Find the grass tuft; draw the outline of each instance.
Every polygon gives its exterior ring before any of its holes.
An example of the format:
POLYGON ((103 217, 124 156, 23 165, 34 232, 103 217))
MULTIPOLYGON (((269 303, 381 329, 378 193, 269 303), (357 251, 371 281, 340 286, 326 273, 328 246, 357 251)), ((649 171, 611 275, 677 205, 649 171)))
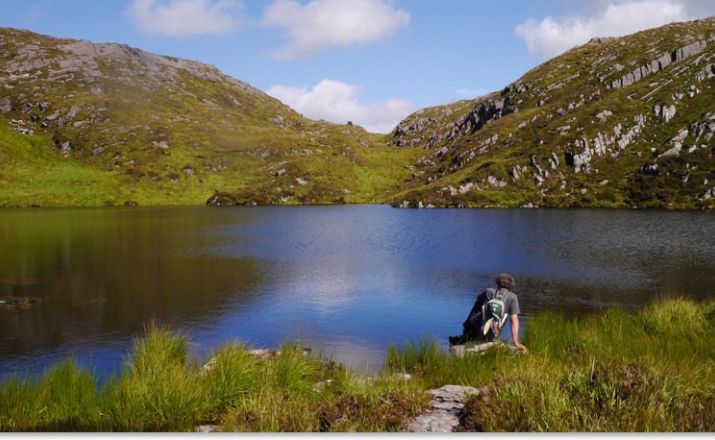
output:
POLYGON ((374 377, 355 373, 320 356, 309 355, 295 344, 283 344, 278 355, 259 359, 238 342, 219 349, 206 369, 188 354, 186 337, 152 324, 143 338, 137 340, 121 374, 99 388, 93 377, 70 360, 57 364, 36 381, 15 377, 0 383, 0 431, 189 431, 199 424, 212 423, 227 431, 395 431, 426 408, 431 397, 425 391, 448 384, 476 386, 481 392, 467 400, 459 429, 466 431, 710 431, 715 430, 715 347, 712 343, 715 302, 698 303, 682 298, 658 300, 635 315, 614 309, 601 314, 571 319, 548 312, 528 320, 524 338, 531 351, 526 356, 504 348, 462 358, 453 357, 434 340, 427 339, 388 348, 384 370, 374 377), (413 375, 409 381, 399 372, 413 375))

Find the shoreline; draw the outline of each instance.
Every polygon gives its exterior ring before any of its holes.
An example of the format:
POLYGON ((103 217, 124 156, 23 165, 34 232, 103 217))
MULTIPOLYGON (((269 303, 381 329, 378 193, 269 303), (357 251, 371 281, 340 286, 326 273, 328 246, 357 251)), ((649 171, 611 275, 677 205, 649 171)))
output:
POLYGON ((480 390, 458 402, 461 406, 452 412, 455 430, 518 431, 712 431, 715 427, 715 367, 711 363, 714 347, 708 342, 715 333, 715 301, 701 302, 676 298, 656 301, 636 314, 615 309, 575 319, 547 312, 531 318, 524 339, 530 351, 526 356, 499 347, 480 355, 452 356, 431 339, 389 348, 383 370, 373 376, 351 372, 343 366, 291 344, 284 344, 277 353, 268 350, 252 353, 243 344, 231 344, 216 350, 210 370, 188 355, 187 340, 163 328, 151 327, 144 338, 137 339, 120 375, 101 386, 86 372, 69 360, 59 363, 34 381, 17 378, 0 381, 0 431, 191 431, 201 425, 213 425, 220 431, 401 431, 416 418, 428 413, 435 390, 451 384, 480 390), (682 316, 688 317, 689 325, 683 325, 682 316))
POLYGON ((625 207, 583 206, 579 207, 557 206, 486 206, 480 207, 458 206, 427 206, 421 207, 415 206, 403 207, 389 202, 359 203, 347 203, 281 204, 245 204, 213 206, 204 203, 190 204, 138 204, 129 206, 125 205, 51 205, 45 206, 35 205, 14 205, 0 206, 0 212, 14 210, 40 210, 38 211, 69 209, 86 209, 129 210, 157 208, 220 208, 224 209, 237 208, 271 208, 275 207, 286 208, 298 208, 356 206, 360 207, 367 206, 383 206, 401 210, 516 210, 535 211, 539 210, 598 211, 624 211, 647 212, 686 212, 690 213, 701 212, 712 212, 715 208, 711 206, 700 208, 636 207, 625 207))

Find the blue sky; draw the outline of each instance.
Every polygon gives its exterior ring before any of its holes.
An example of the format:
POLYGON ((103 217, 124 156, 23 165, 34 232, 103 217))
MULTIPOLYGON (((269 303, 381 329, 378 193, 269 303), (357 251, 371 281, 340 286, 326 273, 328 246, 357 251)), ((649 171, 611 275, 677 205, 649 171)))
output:
POLYGON ((4 0, 0 26, 23 28, 53 36, 123 43, 152 52, 206 62, 281 99, 309 117, 345 122, 348 118, 375 131, 387 131, 401 118, 418 108, 469 98, 503 87, 543 61, 594 36, 621 35, 670 22, 715 14, 715 0, 548 0, 522 1, 432 0, 4 0))

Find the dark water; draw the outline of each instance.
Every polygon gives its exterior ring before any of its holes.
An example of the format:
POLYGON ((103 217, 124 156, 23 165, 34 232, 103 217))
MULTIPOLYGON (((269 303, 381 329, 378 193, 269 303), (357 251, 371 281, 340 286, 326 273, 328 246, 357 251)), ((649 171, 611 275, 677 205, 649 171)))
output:
POLYGON ((104 377, 118 370, 132 343, 151 319, 166 324, 189 335, 192 349, 201 358, 228 341, 242 339, 257 347, 273 347, 286 340, 297 340, 358 368, 380 365, 388 341, 399 343, 429 335, 446 343, 447 336, 458 332, 477 292, 490 285, 497 271, 510 271, 515 277, 522 310, 527 316, 548 309, 579 314, 616 306, 634 310, 659 295, 684 295, 702 299, 715 295, 715 215, 706 213, 569 210, 399 210, 381 206, 338 206, 334 207, 85 209, 0 211, 0 298, 27 296, 41 301, 29 309, 0 308, 0 374, 39 372, 52 362, 71 354, 104 377))

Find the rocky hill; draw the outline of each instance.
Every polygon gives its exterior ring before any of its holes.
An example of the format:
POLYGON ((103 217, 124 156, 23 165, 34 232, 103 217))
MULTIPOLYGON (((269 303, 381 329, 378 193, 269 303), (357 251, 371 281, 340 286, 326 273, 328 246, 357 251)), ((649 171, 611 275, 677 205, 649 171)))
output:
POLYGON ((636 207, 691 208, 713 207, 715 197, 715 18, 686 23, 678 23, 616 39, 597 38, 543 64, 500 91, 473 100, 420 110, 401 122, 389 136, 389 143, 398 148, 417 148, 424 153, 413 165, 414 171, 406 183, 407 188, 393 199, 394 206, 419 206, 636 207))
POLYGON ((222 74, 216 68, 196 62, 151 54, 125 45, 58 39, 13 29, 0 29, 0 206, 22 206, 148 204, 204 204, 209 198, 212 203, 330 203, 386 200, 410 173, 401 165, 414 159, 414 152, 397 153, 385 145, 382 136, 370 134, 358 126, 333 124, 306 119, 285 105, 245 83, 222 74))
POLYGON ((499 92, 419 111, 405 119, 387 136, 371 134, 357 126, 309 120, 250 85, 224 75, 210 65, 149 53, 123 45, 60 39, 12 29, 0 29, 0 206, 203 204, 390 203, 403 207, 606 207, 713 208, 715 200, 715 18, 665 26, 617 39, 597 38, 539 66, 499 92))

